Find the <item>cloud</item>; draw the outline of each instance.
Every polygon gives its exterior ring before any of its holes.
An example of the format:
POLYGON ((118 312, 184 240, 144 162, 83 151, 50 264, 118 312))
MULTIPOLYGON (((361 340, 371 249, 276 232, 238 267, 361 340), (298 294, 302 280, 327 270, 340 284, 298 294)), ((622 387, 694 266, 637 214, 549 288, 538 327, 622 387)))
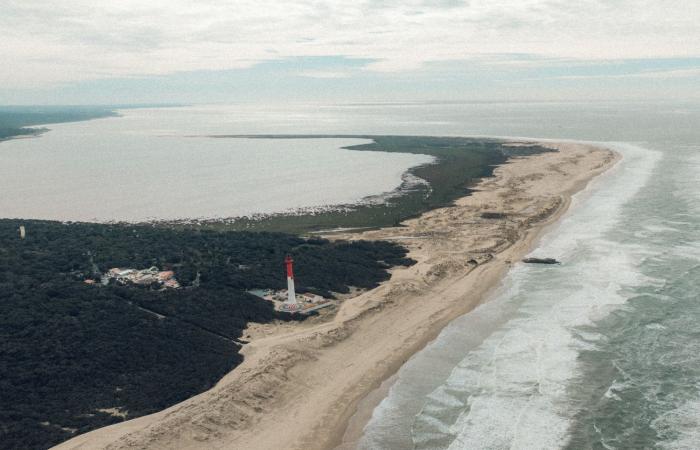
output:
POLYGON ((695 68, 691 69, 679 69, 673 70, 651 71, 642 72, 630 75, 631 77, 640 78, 655 78, 659 79, 674 78, 689 78, 700 77, 700 68, 695 68))
MULTIPOLYGON (((31 0, 3 0, 0 10, 0 53, 7 63, 0 66, 0 85, 6 88, 35 87, 90 79, 162 75, 187 71, 242 69, 264 62, 294 57, 332 56, 368 60, 364 70, 383 72, 418 71, 428 63, 481 60, 500 55, 495 60, 503 62, 502 55, 529 55, 542 59, 590 60, 700 57, 700 2, 668 0, 483 0, 401 1, 358 0, 354 2, 323 0, 148 0, 31 0)), ((344 76, 348 73, 334 68, 329 71, 300 71, 301 76, 329 77, 344 76)), ((523 64, 521 57, 513 57, 514 64, 523 64)))
POLYGON ((335 71, 329 70, 307 70, 303 71, 297 72, 294 75, 307 78, 330 79, 348 78, 352 76, 352 72, 348 71, 336 70, 335 71))
POLYGON ((637 72, 610 74, 595 74, 573 75, 551 76, 544 78, 531 78, 525 81, 544 80, 544 79, 551 80, 576 80, 599 79, 670 79, 693 78, 700 77, 700 68, 691 68, 688 69, 645 70, 637 72))

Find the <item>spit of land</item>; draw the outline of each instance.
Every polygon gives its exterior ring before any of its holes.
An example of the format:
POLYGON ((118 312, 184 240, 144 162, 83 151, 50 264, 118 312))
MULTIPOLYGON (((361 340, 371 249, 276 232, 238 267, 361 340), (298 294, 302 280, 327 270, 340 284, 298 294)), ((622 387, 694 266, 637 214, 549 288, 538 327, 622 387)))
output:
MULTIPOLYGON (((347 239, 390 240, 406 246, 418 264, 394 270, 392 278, 379 287, 344 301, 335 315, 325 320, 318 318, 300 324, 252 325, 248 331, 251 341, 243 350, 245 361, 225 376, 214 388, 163 411, 81 435, 56 447, 62 449, 128 448, 169 449, 325 449, 340 446, 352 447, 353 441, 342 442, 350 419, 357 412, 360 401, 395 373, 416 352, 437 336, 446 324, 480 304, 510 266, 519 262, 532 248, 542 230, 566 212, 572 195, 585 187, 590 180, 613 165, 620 157, 610 150, 583 144, 542 142, 538 144, 559 150, 511 159, 496 169, 493 177, 482 180, 471 195, 457 200, 453 206, 435 209, 395 227, 366 231, 358 234, 340 233, 331 237, 347 239)), ((368 411, 360 411, 359 417, 369 417, 368 411)))

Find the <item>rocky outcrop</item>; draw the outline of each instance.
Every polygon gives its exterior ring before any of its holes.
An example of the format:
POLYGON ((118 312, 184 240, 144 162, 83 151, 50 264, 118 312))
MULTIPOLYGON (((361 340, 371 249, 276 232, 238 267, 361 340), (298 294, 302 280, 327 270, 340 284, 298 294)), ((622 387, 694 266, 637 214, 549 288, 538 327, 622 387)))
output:
POLYGON ((555 264, 560 264, 560 262, 553 258, 526 258, 522 260, 524 263, 537 264, 546 264, 550 265, 555 264))

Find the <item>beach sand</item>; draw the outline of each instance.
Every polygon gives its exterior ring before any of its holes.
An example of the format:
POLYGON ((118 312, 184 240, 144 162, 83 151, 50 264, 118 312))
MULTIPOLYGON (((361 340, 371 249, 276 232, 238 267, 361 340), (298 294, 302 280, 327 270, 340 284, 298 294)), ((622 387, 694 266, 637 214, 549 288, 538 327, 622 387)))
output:
POLYGON ((479 305, 508 269, 530 251, 543 229, 567 210, 572 195, 583 188, 589 180, 613 165, 620 156, 609 150, 582 144, 545 142, 541 144, 560 151, 513 159, 496 169, 495 176, 481 181, 472 195, 459 199, 454 206, 431 211, 398 227, 330 236, 345 239, 388 239, 406 246, 417 265, 392 270, 392 278, 377 288, 344 301, 335 316, 315 318, 304 322, 250 326, 251 342, 241 350, 246 359, 212 389, 158 413, 90 432, 55 447, 62 449, 305 449, 352 448, 375 405, 383 398, 392 376, 409 358, 437 336, 450 321, 479 305), (483 212, 505 213, 506 219, 484 219, 483 212))

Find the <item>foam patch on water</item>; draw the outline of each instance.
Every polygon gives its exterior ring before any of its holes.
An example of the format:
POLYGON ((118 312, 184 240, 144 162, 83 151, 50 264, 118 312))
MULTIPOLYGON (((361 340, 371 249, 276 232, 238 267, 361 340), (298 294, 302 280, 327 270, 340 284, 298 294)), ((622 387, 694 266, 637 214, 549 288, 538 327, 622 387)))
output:
POLYGON ((617 381, 619 380, 613 380, 612 384, 609 386, 604 395, 605 398, 612 399, 617 401, 621 400, 619 393, 629 387, 628 383, 617 381))
POLYGON ((613 144, 625 156, 619 167, 593 182, 589 188, 574 198, 575 207, 542 241, 534 256, 555 256, 564 263, 560 267, 517 266, 506 278, 500 291, 492 300, 454 322, 435 342, 405 365, 389 395, 376 410, 366 430, 361 448, 401 448, 413 446, 418 449, 449 448, 453 449, 494 448, 530 449, 560 447, 566 443, 571 420, 577 411, 568 400, 567 389, 580 373, 576 360, 581 350, 594 348, 599 337, 595 332, 580 330, 625 304, 628 287, 649 281, 635 268, 640 258, 646 256, 644 247, 613 242, 610 237, 625 205, 649 179, 661 154, 626 144, 613 144), (458 359, 448 374, 431 368, 424 360, 435 360, 436 353, 448 356, 439 362, 458 359), (459 327, 466 327, 481 335, 479 339, 460 339, 459 327), (408 435, 405 425, 411 421, 411 446, 396 435, 408 435))

